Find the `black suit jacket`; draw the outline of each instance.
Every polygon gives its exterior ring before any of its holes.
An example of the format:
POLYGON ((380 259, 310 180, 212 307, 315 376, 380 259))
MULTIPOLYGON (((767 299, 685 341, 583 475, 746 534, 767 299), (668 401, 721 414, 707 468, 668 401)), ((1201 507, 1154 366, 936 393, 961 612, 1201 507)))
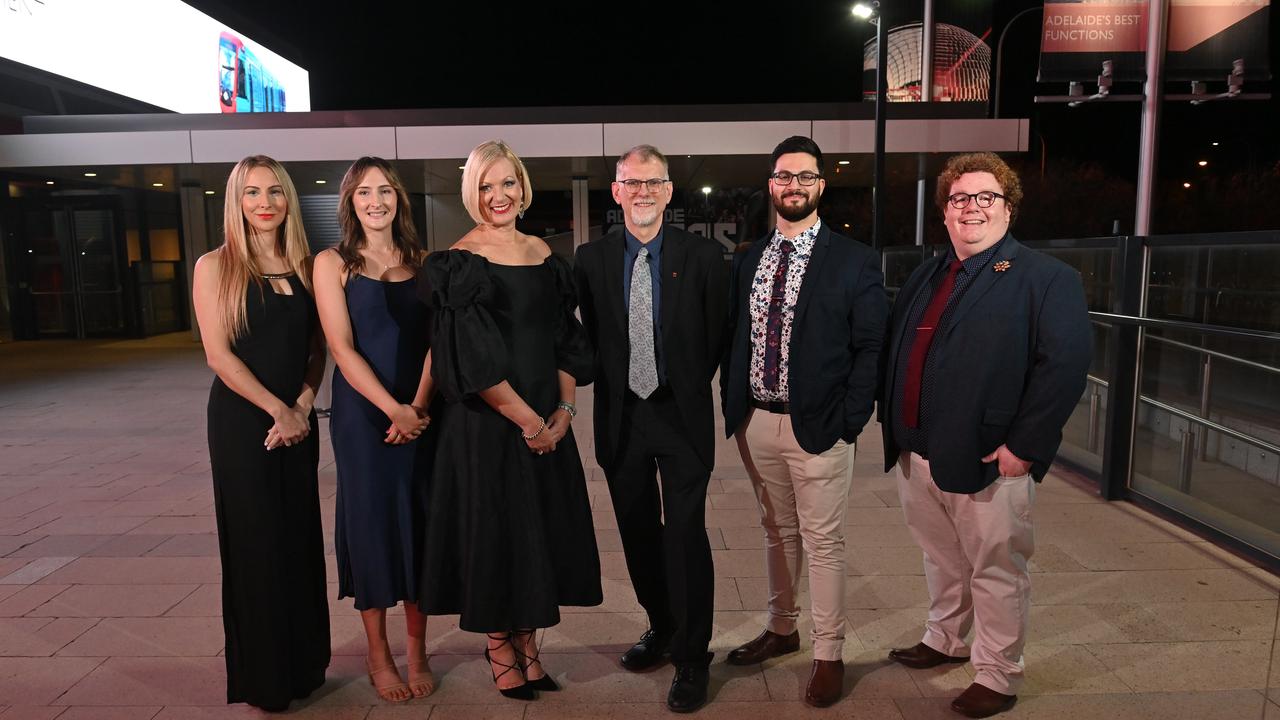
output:
MULTIPOLYGON (((679 429, 689 437, 699 457, 710 470, 714 463, 714 420, 710 386, 721 352, 726 289, 726 265, 718 243, 664 224, 661 269, 661 306, 662 342, 667 383, 673 393, 685 428, 679 429)), ((629 355, 628 316, 623 299, 623 269, 624 245, 623 226, 618 224, 598 240, 578 247, 575 262, 575 276, 583 323, 595 348, 594 420, 597 461, 609 471, 619 449, 623 403, 628 383, 629 355)))
MULTIPOLYGON (((831 448, 840 438, 853 443, 872 413, 875 396, 878 356, 882 344, 888 308, 878 254, 857 241, 833 232, 825 222, 820 229, 799 290, 788 351, 790 416, 796 441, 807 452, 817 455, 831 448)), ((745 420, 751 398, 749 370, 751 356, 749 296, 760 259, 772 236, 774 231, 737 256, 730 276, 729 349, 722 368, 721 381, 726 434, 731 436, 745 420)))
MULTIPOLYGON (((1017 456, 1032 463, 1032 476, 1041 481, 1055 456, 1061 440, 1061 430, 1083 393, 1091 354, 1091 330, 1080 275, 1065 263, 1021 245, 1009 234, 996 254, 962 295, 945 327, 932 341, 930 354, 936 354, 927 456, 935 483, 946 492, 975 493, 990 485, 999 475, 998 464, 980 461, 1003 443, 1017 456), (1007 270, 995 272, 996 263, 1008 262, 1007 270)), ((929 293, 930 279, 947 258, 946 254, 926 261, 910 276, 898 295, 885 348, 879 411, 884 440, 886 472, 894 466, 902 450, 894 442, 892 423, 896 413, 893 376, 905 333, 910 308, 921 293, 929 293)))

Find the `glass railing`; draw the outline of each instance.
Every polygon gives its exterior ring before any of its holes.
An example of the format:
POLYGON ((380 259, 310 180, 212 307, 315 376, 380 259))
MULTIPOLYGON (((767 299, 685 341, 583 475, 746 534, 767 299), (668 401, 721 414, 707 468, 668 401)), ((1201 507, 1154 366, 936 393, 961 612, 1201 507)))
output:
POLYGON ((1154 327, 1145 329, 1139 373, 1141 390, 1136 410, 1130 488, 1271 555, 1280 557, 1280 400, 1280 367, 1248 359, 1269 354, 1278 341, 1263 337, 1224 336, 1202 330, 1154 327))

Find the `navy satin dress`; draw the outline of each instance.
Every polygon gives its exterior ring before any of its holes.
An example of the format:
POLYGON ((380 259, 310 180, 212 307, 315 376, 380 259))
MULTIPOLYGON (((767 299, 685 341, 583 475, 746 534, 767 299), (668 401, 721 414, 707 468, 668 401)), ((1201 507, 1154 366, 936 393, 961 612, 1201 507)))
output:
MULTIPOLYGON (((353 597, 358 610, 392 607, 403 601, 417 602, 425 493, 431 453, 431 431, 404 445, 389 445, 383 441, 391 423, 385 414, 351 386, 338 368, 334 373, 330 427, 337 472, 335 543, 340 598, 353 597)), ((390 394, 403 404, 413 402, 429 344, 427 311, 415 294, 415 280, 381 281, 353 272, 344 287, 355 347, 390 394)))

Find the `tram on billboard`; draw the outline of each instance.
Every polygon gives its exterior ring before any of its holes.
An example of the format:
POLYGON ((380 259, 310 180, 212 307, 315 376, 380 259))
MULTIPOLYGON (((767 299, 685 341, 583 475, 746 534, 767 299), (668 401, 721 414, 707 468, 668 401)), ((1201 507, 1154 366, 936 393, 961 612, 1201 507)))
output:
POLYGON ((220 36, 219 104, 222 113, 254 112, 281 112, 286 110, 286 93, 280 83, 236 35, 223 31, 220 36))

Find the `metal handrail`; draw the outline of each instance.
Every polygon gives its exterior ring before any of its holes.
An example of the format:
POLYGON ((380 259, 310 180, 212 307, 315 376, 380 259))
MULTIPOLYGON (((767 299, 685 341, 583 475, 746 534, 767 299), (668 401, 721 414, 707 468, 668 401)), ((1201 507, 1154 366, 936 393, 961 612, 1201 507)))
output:
POLYGON ((1141 394, 1138 398, 1143 402, 1199 425, 1254 446, 1280 455, 1280 447, 1261 439, 1233 429, 1197 415, 1141 394))
POLYGON ((1141 317, 1096 311, 1089 311, 1090 317, 1097 319, 1104 319, 1111 322, 1142 327, 1155 327, 1200 332, 1208 334, 1267 341, 1280 341, 1280 333, 1270 331, 1252 330, 1191 322, 1141 317))
MULTIPOLYGON (((1196 427, 1195 431, 1183 431, 1179 468, 1179 488, 1184 492, 1190 492, 1192 460, 1197 453, 1202 461, 1207 458, 1207 439, 1204 431, 1212 430, 1256 448, 1280 454, 1280 447, 1261 438, 1233 429, 1206 417, 1209 413, 1212 358, 1217 358, 1280 375, 1280 369, 1266 364, 1148 333, 1146 339, 1197 352, 1204 357, 1203 375, 1199 415, 1139 393, 1137 397, 1138 401, 1184 419, 1196 427)), ((1101 324, 1112 322, 1141 326, 1148 325, 1262 340, 1280 339, 1271 337, 1272 333, 1253 331, 1238 331, 1234 329, 1176 321, 1170 321, 1094 312, 1090 312, 1094 322, 1101 324)), ((1098 416, 1100 409, 1100 388, 1109 388, 1109 383, 1104 379, 1088 374, 1086 380, 1094 386, 1090 394, 1090 412, 1087 445, 1090 452, 1097 453, 1098 416)))
POLYGON ((1147 335, 1146 339, 1197 352, 1206 355, 1219 358, 1271 373, 1280 374, 1280 368, 1250 360, 1219 351, 1213 350, 1155 335, 1147 335))

